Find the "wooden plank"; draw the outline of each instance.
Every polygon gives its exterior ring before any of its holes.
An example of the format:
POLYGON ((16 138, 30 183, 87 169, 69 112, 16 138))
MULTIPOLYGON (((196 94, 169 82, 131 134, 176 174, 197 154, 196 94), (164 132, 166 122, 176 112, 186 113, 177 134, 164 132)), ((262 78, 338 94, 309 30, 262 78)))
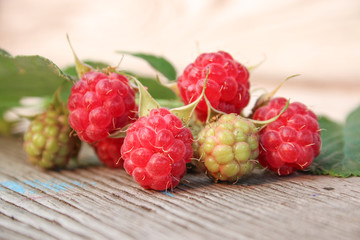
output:
MULTIPOLYGON (((172 192, 159 192, 145 190, 138 186, 124 170, 115 170, 100 166, 55 172, 41 170, 28 164, 21 148, 21 140, 0 138, 0 238, 92 239, 182 239, 186 238, 197 239, 217 239, 221 238, 234 239, 313 239, 355 239, 360 237, 360 193, 359 188, 360 178, 351 178, 343 179, 326 176, 315 176, 298 173, 287 177, 279 177, 263 171, 257 171, 250 177, 236 184, 214 184, 203 174, 188 174, 177 188, 172 192)), ((92 152, 86 147, 81 157, 92 158, 92 152)))

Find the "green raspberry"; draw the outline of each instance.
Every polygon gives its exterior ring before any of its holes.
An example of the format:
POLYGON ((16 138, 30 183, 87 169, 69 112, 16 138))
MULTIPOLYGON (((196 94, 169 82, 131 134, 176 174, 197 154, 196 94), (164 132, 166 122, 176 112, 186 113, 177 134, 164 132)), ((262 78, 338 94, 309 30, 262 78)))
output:
POLYGON ((255 166, 259 153, 259 141, 258 130, 254 124, 249 120, 233 113, 224 115, 215 122, 206 125, 204 129, 199 132, 198 139, 198 150, 201 160, 204 164, 208 176, 216 181, 225 181, 232 182, 237 181, 244 176, 250 174, 255 166))
POLYGON ((71 157, 76 156, 80 149, 80 142, 79 138, 71 134, 72 130, 67 121, 67 111, 59 105, 53 104, 46 111, 39 115, 31 122, 29 127, 24 136, 24 149, 28 157, 29 162, 46 169, 52 169, 65 168, 71 157))

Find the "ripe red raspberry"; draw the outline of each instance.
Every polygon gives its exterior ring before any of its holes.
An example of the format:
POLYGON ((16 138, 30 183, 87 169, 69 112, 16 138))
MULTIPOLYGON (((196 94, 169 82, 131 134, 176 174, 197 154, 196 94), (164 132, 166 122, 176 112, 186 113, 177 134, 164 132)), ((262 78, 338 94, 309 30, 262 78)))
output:
POLYGON ((129 119, 135 115, 136 106, 135 101, 135 94, 129 85, 128 80, 125 76, 115 73, 106 74, 101 72, 91 71, 82 75, 82 78, 72 87, 68 102, 68 107, 70 111, 69 120, 70 125, 77 133, 81 140, 91 143, 105 139, 111 133, 125 126, 129 119))
POLYGON ((124 168, 142 187, 146 189, 163 190, 172 189, 178 185, 180 180, 186 174, 186 163, 190 162, 193 154, 192 144, 193 140, 193 136, 189 128, 183 126, 181 120, 166 109, 161 108, 151 110, 149 116, 142 117, 133 124, 127 131, 121 151, 124 162, 124 168))
POLYGON ((121 147, 123 143, 124 139, 125 138, 106 138, 106 139, 99 141, 92 145, 100 161, 110 168, 122 168, 123 166, 123 162, 124 162, 121 156, 121 147))
MULTIPOLYGON (((318 156, 320 152, 321 144, 320 131, 318 121, 316 115, 303 104, 298 102, 290 103, 286 111, 275 121, 267 125, 260 133, 260 150, 259 161, 262 166, 271 170, 281 175, 287 175, 297 170, 303 170, 310 166, 314 158, 318 156)), ((265 106, 261 107, 256 110, 253 118, 256 120, 267 120, 278 115, 288 101, 284 98, 274 98, 265 106)))
MULTIPOLYGON (((121 148, 124 141, 124 138, 112 138, 108 137, 108 138, 98 141, 92 144, 93 149, 94 149, 96 154, 100 161, 110 168, 121 168, 123 167, 123 163, 124 161, 121 155, 121 148)), ((130 124, 134 122, 136 120, 134 119, 129 119, 129 120, 126 124, 130 124)), ((137 114, 135 117, 137 118, 137 114)))
MULTIPOLYGON (((182 100, 186 105, 194 101, 200 96, 203 89, 203 85, 206 78, 207 72, 209 72, 205 93, 212 106, 216 109, 228 113, 235 113, 240 114, 243 108, 245 108, 249 102, 250 97, 249 90, 249 73, 246 67, 233 59, 231 55, 222 51, 214 53, 204 53, 197 57, 194 63, 189 64, 185 69, 183 73, 178 79, 178 86, 182 100)), ((196 109, 197 116, 201 121, 205 121, 207 116, 207 106, 205 100, 202 98, 196 109)))

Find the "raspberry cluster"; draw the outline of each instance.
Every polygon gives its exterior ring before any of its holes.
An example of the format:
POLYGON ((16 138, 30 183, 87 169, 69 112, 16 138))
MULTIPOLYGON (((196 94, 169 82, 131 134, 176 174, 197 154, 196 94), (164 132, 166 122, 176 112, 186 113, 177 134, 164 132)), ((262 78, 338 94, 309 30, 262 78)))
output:
POLYGON ((90 143, 106 139, 109 134, 125 126, 128 122, 129 118, 133 118, 136 114, 135 93, 129 85, 128 79, 124 76, 116 73, 111 73, 108 75, 102 72, 95 71, 91 71, 82 75, 81 80, 75 83, 71 90, 68 102, 68 107, 70 111, 69 120, 70 126, 74 129, 81 140, 90 143))
MULTIPOLYGON (((281 175, 287 175, 297 170, 303 170, 310 166, 314 158, 318 156, 320 152, 321 142, 319 125, 316 115, 303 104, 298 102, 292 102, 283 114, 275 121, 267 125, 260 133, 260 142, 261 146, 260 150, 259 161, 261 165, 281 175)), ((258 108, 254 115, 254 119, 259 120, 267 120, 277 115, 285 105, 287 101, 285 98, 274 98, 265 106, 258 108)))
POLYGON ((178 185, 180 180, 186 174, 186 163, 190 162, 193 154, 192 144, 193 140, 193 136, 189 128, 184 127, 180 119, 171 113, 167 109, 161 108, 151 110, 149 116, 144 116, 138 119, 135 123, 131 125, 127 132, 121 151, 122 156, 124 160, 124 168, 141 186, 147 189, 162 190, 172 189, 178 185))
POLYGON ((146 189, 163 190, 171 190, 177 186, 186 173, 187 165, 195 158, 201 159, 194 166, 205 171, 212 180, 234 182, 251 173, 258 162, 264 167, 280 175, 287 175, 297 170, 305 170, 320 153, 321 143, 319 124, 316 115, 304 105, 298 102, 289 104, 285 98, 270 99, 269 95, 265 95, 255 104, 253 118, 241 116, 242 110, 249 104, 249 72, 247 68, 233 59, 229 53, 221 51, 213 53, 205 53, 198 56, 194 62, 188 65, 178 79, 177 85, 179 96, 186 106, 171 110, 161 108, 137 79, 130 77, 138 86, 139 108, 135 102, 136 92, 125 76, 117 73, 111 68, 104 72, 94 70, 77 62, 77 69, 82 78, 73 85, 67 104, 69 115, 52 108, 34 120, 25 136, 25 149, 31 162, 45 168, 64 167, 71 156, 77 152, 79 148, 75 136, 90 144, 101 162, 111 168, 124 168, 140 186, 146 189), (196 116, 190 121, 195 108, 196 116), (122 134, 126 126, 126 137, 122 134), (191 129, 187 127, 191 121, 191 129), (213 118, 214 113, 220 114, 213 118))
MULTIPOLYGON (((226 113, 235 113, 240 114, 243 109, 248 105, 250 97, 249 90, 249 73, 246 67, 234 60, 230 54, 223 51, 220 51, 215 53, 204 53, 197 57, 195 61, 187 66, 182 74, 178 79, 178 86, 181 97, 185 104, 188 104, 196 100, 201 94, 206 77, 207 79, 207 84, 205 94, 212 106, 216 109, 226 113)), ((201 100, 196 109, 197 117, 204 122, 207 117, 208 108, 205 99, 201 100)))

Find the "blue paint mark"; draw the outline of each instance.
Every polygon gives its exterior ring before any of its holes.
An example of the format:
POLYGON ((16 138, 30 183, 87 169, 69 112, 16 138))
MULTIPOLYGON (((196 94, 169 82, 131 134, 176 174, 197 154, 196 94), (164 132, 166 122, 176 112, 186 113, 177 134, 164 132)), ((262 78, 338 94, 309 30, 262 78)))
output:
POLYGON ((56 185, 55 183, 51 182, 42 182, 38 180, 35 180, 35 183, 42 187, 45 187, 43 188, 48 189, 52 191, 58 192, 60 191, 59 188, 55 187, 56 185))
POLYGON ((34 181, 26 180, 28 181, 23 181, 23 183, 29 185, 33 187, 37 187, 37 185, 32 182, 34 181))
POLYGON ((27 181, 23 181, 23 183, 35 188, 41 188, 39 189, 44 190, 42 185, 43 185, 40 181, 36 180, 33 181, 29 180, 25 180, 27 181))
POLYGON ((71 187, 70 185, 64 182, 59 182, 56 184, 54 184, 54 188, 59 189, 57 190, 62 191, 66 190, 71 187))
POLYGON ((23 183, 31 186, 37 188, 39 188, 44 191, 49 190, 59 192, 59 190, 58 189, 51 186, 52 185, 51 182, 42 182, 38 180, 32 180, 34 181, 28 180, 27 181, 23 181, 23 183))
POLYGON ((86 187, 84 183, 76 181, 71 181, 71 184, 75 185, 81 188, 85 188, 86 187))
MULTIPOLYGON (((86 184, 78 181, 72 180, 69 182, 62 182, 57 180, 53 180, 44 182, 37 180, 26 180, 21 182, 17 181, 8 181, 0 182, 0 185, 4 187, 12 190, 18 193, 23 194, 27 193, 29 194, 33 194, 37 193, 32 189, 28 186, 33 187, 39 189, 42 191, 49 192, 54 192, 58 193, 64 191, 72 189, 76 189, 76 187, 80 187, 80 188, 84 189, 88 186, 86 184)), ((97 183, 93 182, 90 184, 93 186, 97 183)))
POLYGON ((25 190, 23 186, 22 186, 18 183, 14 181, 5 181, 0 183, 1 185, 14 191, 21 194, 24 194, 26 190, 25 190))
POLYGON ((171 192, 167 191, 160 191, 162 194, 167 195, 173 197, 175 197, 171 192))

